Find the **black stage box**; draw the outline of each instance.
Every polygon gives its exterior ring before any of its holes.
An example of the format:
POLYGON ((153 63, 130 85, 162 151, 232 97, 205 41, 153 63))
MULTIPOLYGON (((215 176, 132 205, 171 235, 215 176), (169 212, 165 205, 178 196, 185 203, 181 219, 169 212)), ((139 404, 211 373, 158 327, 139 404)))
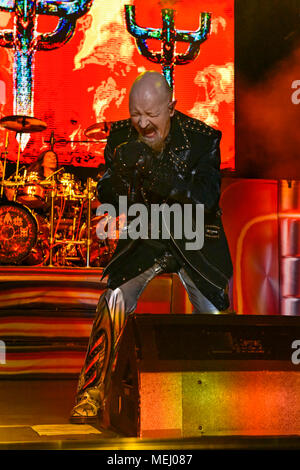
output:
POLYGON ((129 436, 164 438, 185 437, 198 437, 202 435, 283 435, 300 434, 300 327, 300 317, 237 315, 186 315, 131 314, 126 323, 121 341, 113 375, 107 408, 110 424, 115 430, 129 436))

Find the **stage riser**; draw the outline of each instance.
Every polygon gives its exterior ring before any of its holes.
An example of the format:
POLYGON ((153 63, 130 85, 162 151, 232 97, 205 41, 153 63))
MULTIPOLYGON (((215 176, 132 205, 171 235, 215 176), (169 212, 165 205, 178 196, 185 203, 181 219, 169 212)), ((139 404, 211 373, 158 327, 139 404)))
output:
MULTIPOLYGON (((140 388, 139 394, 140 402, 140 415, 138 433, 139 437, 198 437, 202 435, 281 435, 300 434, 300 402, 299 398, 300 382, 300 374, 296 372, 276 371, 243 371, 203 372, 199 371, 190 373, 143 373, 139 374, 140 388)), ((127 412, 121 408, 120 413, 127 412)))
POLYGON ((132 315, 127 319, 112 380, 110 396, 106 411, 106 420, 114 429, 127 435, 148 438, 198 437, 204 435, 283 435, 300 434, 300 366, 294 340, 300 340, 300 318, 284 317, 195 315, 189 318, 185 315, 166 316, 142 315, 132 315))

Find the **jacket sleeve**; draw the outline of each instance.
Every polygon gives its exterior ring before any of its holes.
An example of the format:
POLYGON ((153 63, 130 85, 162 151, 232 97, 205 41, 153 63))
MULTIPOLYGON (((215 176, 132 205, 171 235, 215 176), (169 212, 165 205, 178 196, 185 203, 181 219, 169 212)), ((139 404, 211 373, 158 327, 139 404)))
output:
POLYGON ((188 198, 194 203, 204 203, 205 209, 209 211, 218 206, 220 195, 221 182, 220 165, 220 148, 221 132, 217 130, 217 133, 213 140, 209 150, 200 158, 198 160, 194 168, 192 169, 190 181, 188 181, 187 190, 188 198))
POLYGON ((103 176, 99 181, 97 185, 97 190, 98 198, 101 203, 111 203, 117 208, 120 195, 127 195, 129 190, 129 182, 126 181, 119 172, 115 171, 114 164, 114 150, 109 138, 104 151, 104 154, 106 170, 103 176))
MULTIPOLYGON (((164 164, 159 165, 153 172, 153 177, 151 181, 146 182, 146 189, 160 195, 169 202, 174 201, 185 203, 204 204, 206 212, 212 210, 218 206, 220 195, 221 178, 220 173, 220 148, 221 132, 217 131, 208 146, 204 152, 199 153, 199 157, 197 157, 197 148, 190 149, 197 158, 193 158, 193 162, 190 166, 186 175, 184 175, 178 171, 174 170, 174 166, 171 161, 166 160, 164 164)), ((192 145, 196 145, 195 141, 192 145)))

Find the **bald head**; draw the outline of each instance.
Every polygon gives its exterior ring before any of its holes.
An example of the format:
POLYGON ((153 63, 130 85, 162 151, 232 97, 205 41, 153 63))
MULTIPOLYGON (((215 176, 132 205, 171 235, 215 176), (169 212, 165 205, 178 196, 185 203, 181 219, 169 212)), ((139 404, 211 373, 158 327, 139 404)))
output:
POLYGON ((156 151, 160 151, 170 130, 171 118, 174 114, 176 101, 172 101, 172 91, 167 82, 164 76, 157 72, 153 71, 148 71, 137 77, 131 88, 129 98, 129 110, 132 124, 139 134, 139 138, 156 151))
POLYGON ((170 101, 172 98, 172 90, 164 76, 158 72, 154 71, 146 71, 138 76, 134 82, 132 86, 130 91, 130 95, 140 92, 147 92, 151 93, 156 94, 162 99, 170 101))

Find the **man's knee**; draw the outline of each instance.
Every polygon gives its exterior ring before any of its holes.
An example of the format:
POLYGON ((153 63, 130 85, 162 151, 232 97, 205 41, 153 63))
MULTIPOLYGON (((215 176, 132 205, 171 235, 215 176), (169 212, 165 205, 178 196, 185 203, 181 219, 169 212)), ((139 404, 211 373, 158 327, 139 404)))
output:
POLYGON ((105 296, 108 305, 110 310, 115 309, 119 311, 122 310, 126 314, 128 314, 135 310, 137 303, 137 299, 135 293, 135 291, 126 286, 122 286, 113 290, 111 289, 107 289, 105 296))
POLYGON ((105 299, 110 310, 117 308, 119 309, 120 308, 124 309, 125 305, 125 301, 123 293, 121 289, 120 288, 117 288, 113 289, 107 289, 105 292, 105 299))

